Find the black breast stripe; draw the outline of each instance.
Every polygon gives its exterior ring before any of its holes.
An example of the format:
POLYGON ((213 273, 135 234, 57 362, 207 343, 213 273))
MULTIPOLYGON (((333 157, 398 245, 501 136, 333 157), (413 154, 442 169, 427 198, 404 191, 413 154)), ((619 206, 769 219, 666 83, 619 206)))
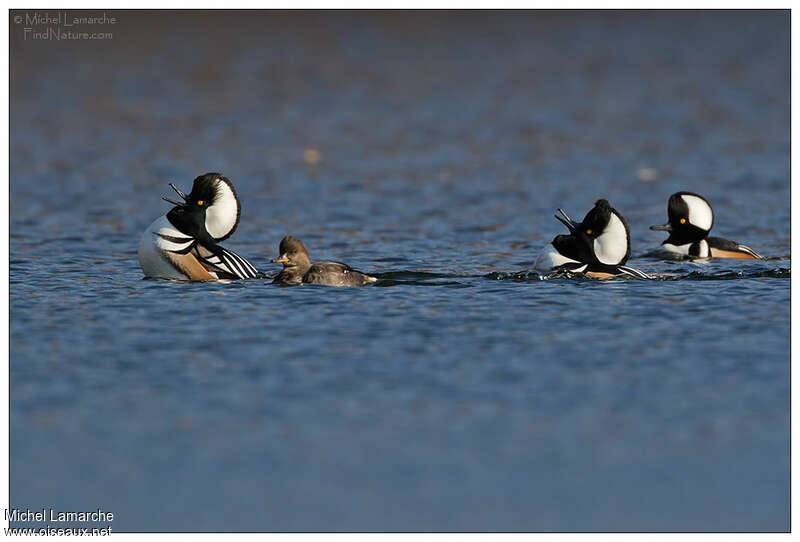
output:
POLYGON ((169 252, 177 254, 185 255, 192 251, 197 243, 190 243, 186 248, 179 250, 166 250, 166 252, 169 252))
POLYGON ((190 242, 194 239, 190 237, 177 237, 166 235, 161 233, 155 232, 155 236, 156 235, 161 238, 173 243, 180 244, 190 242))

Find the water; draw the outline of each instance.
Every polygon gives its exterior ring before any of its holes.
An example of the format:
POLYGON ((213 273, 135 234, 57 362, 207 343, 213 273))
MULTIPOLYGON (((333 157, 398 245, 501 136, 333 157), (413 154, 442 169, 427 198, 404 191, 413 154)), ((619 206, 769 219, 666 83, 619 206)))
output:
POLYGON ((117 531, 168 530, 773 530, 789 530, 789 12, 439 13, 116 13, 115 38, 106 42, 32 42, 12 24, 10 280, 11 503, 18 507, 113 511, 117 531), (206 171, 222 171, 234 181, 243 203, 242 222, 227 246, 267 272, 285 233, 302 238, 314 259, 339 259, 382 278, 373 288, 345 289, 311 286, 284 289, 260 280, 222 284, 183 284, 144 280, 135 256, 140 233, 169 207, 159 199, 206 171), (633 268, 670 275, 665 281, 540 279, 529 270, 538 250, 564 228, 552 217, 557 206, 580 218, 600 196, 607 198, 631 223, 633 268), (665 236, 647 226, 665 222, 667 196, 683 188, 705 194, 716 210, 714 234, 744 242, 770 258, 765 262, 717 261, 702 265, 645 258, 665 236), (320 152, 319 164, 303 158, 309 148, 320 152))

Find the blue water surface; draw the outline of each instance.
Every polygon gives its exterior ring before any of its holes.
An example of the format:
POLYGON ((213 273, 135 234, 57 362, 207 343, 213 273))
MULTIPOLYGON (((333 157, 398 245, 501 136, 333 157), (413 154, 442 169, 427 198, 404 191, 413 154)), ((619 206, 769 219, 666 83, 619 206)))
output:
POLYGON ((119 12, 112 40, 61 42, 27 40, 11 25, 10 328, 11 504, 17 508, 113 511, 115 531, 428 531, 694 531, 789 530, 789 319, 790 313, 789 14, 784 12, 119 12), (217 170, 232 178, 243 204, 241 224, 225 245, 272 275, 279 241, 287 233, 303 239, 313 258, 342 260, 381 279, 375 286, 347 289, 311 285, 283 289, 265 280, 190 284, 144 280, 135 255, 140 235, 168 207, 169 180, 188 191, 195 176, 217 170), (631 224, 632 266, 660 276, 659 281, 542 279, 529 271, 537 252, 564 228, 552 216, 558 206, 579 219, 600 196, 609 199, 631 224), (647 226, 665 222, 667 197, 678 189, 703 193, 716 209, 714 234, 744 242, 769 258, 764 261, 669 262, 647 256, 665 237, 647 226))

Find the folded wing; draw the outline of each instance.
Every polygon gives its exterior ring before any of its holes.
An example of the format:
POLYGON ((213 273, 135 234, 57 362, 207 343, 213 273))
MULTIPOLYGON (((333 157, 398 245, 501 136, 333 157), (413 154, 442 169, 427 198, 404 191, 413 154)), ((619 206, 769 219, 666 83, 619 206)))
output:
POLYGON ((239 255, 216 244, 197 243, 195 249, 198 260, 208 269, 214 272, 222 279, 241 279, 260 278, 264 277, 263 273, 259 272, 253 265, 239 255))

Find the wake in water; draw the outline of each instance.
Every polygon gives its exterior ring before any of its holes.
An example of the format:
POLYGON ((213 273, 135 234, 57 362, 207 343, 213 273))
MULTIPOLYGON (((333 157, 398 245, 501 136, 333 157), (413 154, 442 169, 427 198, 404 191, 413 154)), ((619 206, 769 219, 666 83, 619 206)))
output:
POLYGON ((542 275, 534 271, 523 271, 511 273, 503 272, 493 272, 482 276, 492 280, 512 280, 520 282, 560 279, 567 279, 580 281, 639 280, 671 281, 682 280, 730 280, 754 278, 791 278, 790 268, 775 268, 764 270, 751 271, 731 270, 712 272, 692 271, 684 273, 650 273, 646 279, 640 277, 621 275, 609 278, 594 278, 579 274, 562 271, 542 275))
MULTIPOLYGON (((372 285, 376 287, 406 286, 428 286, 471 287, 464 279, 484 278, 491 280, 524 282, 554 280, 563 280, 601 282, 628 280, 672 281, 689 280, 705 281, 710 280, 731 280, 759 278, 791 279, 791 268, 775 267, 767 269, 759 269, 737 270, 733 269, 717 270, 688 270, 684 269, 659 273, 650 271, 644 276, 622 275, 606 278, 593 278, 581 273, 574 273, 564 270, 544 274, 529 270, 510 272, 497 271, 484 274, 464 275, 415 271, 393 271, 371 274, 379 280, 372 285)), ((183 281, 143 278, 148 281, 194 284, 192 281, 183 281)), ((238 281, 215 281, 219 284, 243 284, 238 281)), ((271 284, 272 277, 267 276, 268 281, 264 284, 271 284)), ((696 265, 687 262, 687 266, 696 265)))

